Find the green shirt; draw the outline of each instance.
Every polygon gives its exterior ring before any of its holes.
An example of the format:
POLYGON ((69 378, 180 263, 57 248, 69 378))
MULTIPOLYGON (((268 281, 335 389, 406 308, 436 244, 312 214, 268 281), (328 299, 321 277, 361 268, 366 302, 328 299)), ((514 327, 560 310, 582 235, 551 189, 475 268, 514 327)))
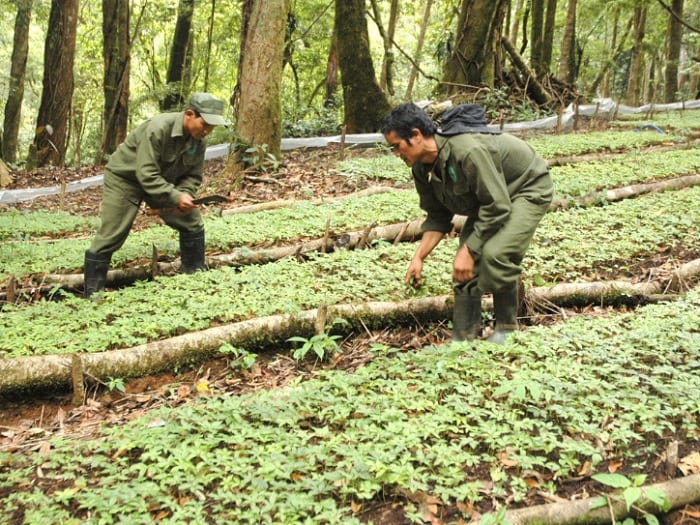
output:
POLYGON ((187 193, 194 196, 202 182, 206 143, 184 135, 183 123, 184 112, 158 114, 140 125, 125 138, 125 140, 110 157, 106 167, 112 173, 126 180, 138 183, 151 201, 159 203, 163 206, 174 207, 178 205, 182 194, 187 193))
POLYGON ((446 233, 452 230, 452 219, 455 214, 469 216, 468 226, 462 232, 460 244, 466 243, 472 253, 480 254, 484 242, 506 222, 510 214, 512 199, 522 197, 539 204, 546 204, 551 201, 553 190, 546 161, 539 156, 528 143, 512 135, 502 134, 465 133, 449 137, 435 135, 438 147, 438 157, 433 165, 417 164, 413 166, 413 177, 420 199, 420 206, 428 215, 422 226, 422 231, 438 231, 446 233))

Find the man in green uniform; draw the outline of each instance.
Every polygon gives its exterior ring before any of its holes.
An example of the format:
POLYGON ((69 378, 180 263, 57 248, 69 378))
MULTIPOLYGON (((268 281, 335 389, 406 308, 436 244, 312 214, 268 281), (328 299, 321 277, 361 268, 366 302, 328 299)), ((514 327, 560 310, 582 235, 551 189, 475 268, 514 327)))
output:
POLYGON ((205 241, 203 219, 193 199, 202 182, 206 137, 216 125, 226 125, 223 115, 224 102, 207 93, 195 93, 190 99, 184 111, 157 115, 138 126, 112 154, 105 168, 101 224, 85 256, 84 270, 86 298, 104 289, 111 256, 124 244, 143 200, 153 208, 164 208, 161 218, 165 223, 179 232, 179 236, 182 272, 189 273, 205 269, 205 241))
POLYGON ((466 215, 467 221, 461 232, 453 269, 453 286, 455 294, 452 341, 474 340, 480 333, 482 293, 493 292, 495 329, 489 340, 502 345, 507 336, 517 329, 518 282, 521 271, 521 263, 536 228, 552 201, 553 187, 547 164, 528 144, 516 137, 491 130, 487 125, 483 108, 475 104, 460 105, 446 113, 442 119, 442 128, 438 128, 425 111, 413 103, 398 105, 382 122, 382 132, 391 149, 411 168, 421 207, 428 215, 422 226, 423 235, 405 276, 405 282, 420 284, 424 260, 451 229, 454 215, 466 215))

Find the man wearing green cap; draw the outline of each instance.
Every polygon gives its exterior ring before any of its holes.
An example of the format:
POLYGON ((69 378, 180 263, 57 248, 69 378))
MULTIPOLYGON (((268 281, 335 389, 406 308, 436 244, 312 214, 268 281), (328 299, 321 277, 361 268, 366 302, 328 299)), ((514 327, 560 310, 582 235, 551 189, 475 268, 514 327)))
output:
POLYGON ((207 135, 218 125, 225 125, 223 101, 208 93, 196 93, 190 98, 184 111, 156 115, 133 130, 111 156, 105 168, 101 224, 85 256, 84 270, 86 298, 104 289, 111 256, 124 244, 143 200, 151 207, 166 209, 160 216, 165 223, 179 232, 181 266, 183 273, 192 273, 198 270, 205 270, 205 241, 203 219, 193 199, 202 182, 207 135))

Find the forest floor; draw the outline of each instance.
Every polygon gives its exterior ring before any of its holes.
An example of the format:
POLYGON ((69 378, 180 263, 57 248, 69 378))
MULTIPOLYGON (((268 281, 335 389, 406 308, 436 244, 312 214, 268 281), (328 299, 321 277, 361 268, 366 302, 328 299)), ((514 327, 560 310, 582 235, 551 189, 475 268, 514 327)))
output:
MULTIPOLYGON (((125 381, 122 389, 94 382, 88 386, 83 404, 74 406, 71 392, 37 392, 30 396, 0 398, 0 451, 36 451, 50 438, 57 435, 80 438, 97 435, 101 424, 116 425, 147 414, 150 410, 192 402, 202 394, 196 386, 204 380, 211 390, 220 393, 236 394, 283 386, 295 378, 309 376, 313 371, 309 365, 294 361, 289 355, 270 352, 260 354, 251 370, 232 370, 226 358, 213 359, 190 369, 125 381)), ((226 164, 221 160, 207 161, 204 184, 197 195, 226 194, 231 200, 223 206, 229 208, 277 200, 306 200, 313 198, 343 196, 382 182, 363 181, 363 186, 335 170, 341 157, 377 155, 376 148, 351 148, 341 151, 339 147, 332 146, 317 150, 296 150, 284 153, 282 166, 278 171, 246 177, 238 189, 231 190, 231 181, 221 173, 226 164)), ((449 342, 450 332, 446 322, 433 325, 418 325, 352 334, 341 342, 342 352, 335 361, 324 366, 328 368, 351 371, 371 359, 370 345, 379 342, 405 351, 449 342)), ((60 209, 75 214, 98 217, 103 189, 99 186, 65 195, 62 200, 56 194, 11 205, 14 209, 56 211, 60 209)), ((7 189, 41 188, 79 180, 101 173, 101 168, 92 165, 76 169, 42 169, 12 172, 13 182, 7 189)), ((395 502, 377 502, 363 519, 389 525, 405 523, 401 509, 395 502)), ((666 518, 666 523, 675 525, 700 523, 700 506, 689 506, 666 518)), ((141 229, 161 219, 140 212, 133 230, 141 229)), ((592 307, 584 309, 588 315, 607 315, 609 308, 592 307)), ((586 493, 586 480, 570 488, 571 494, 586 493)))

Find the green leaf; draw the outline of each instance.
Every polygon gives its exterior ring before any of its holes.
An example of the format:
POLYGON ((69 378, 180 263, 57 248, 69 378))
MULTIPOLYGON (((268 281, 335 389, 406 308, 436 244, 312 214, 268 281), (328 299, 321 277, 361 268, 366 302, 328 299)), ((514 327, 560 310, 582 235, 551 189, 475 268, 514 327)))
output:
POLYGON ((641 488, 637 487, 629 487, 623 491, 623 496, 627 506, 628 511, 636 501, 638 501, 642 494, 641 488))
POLYGON ((647 499, 656 505, 662 510, 667 511, 670 507, 670 503, 668 499, 666 494, 660 489, 656 487, 649 487, 644 493, 647 499))
POLYGON ((608 503, 608 499, 604 496, 600 496, 592 501, 590 507, 591 510, 593 510, 607 506, 608 503))
POLYGON ((610 486, 616 488, 626 488, 631 486, 631 481, 626 477, 620 474, 614 473, 602 473, 591 476, 594 480, 605 485, 610 486))

